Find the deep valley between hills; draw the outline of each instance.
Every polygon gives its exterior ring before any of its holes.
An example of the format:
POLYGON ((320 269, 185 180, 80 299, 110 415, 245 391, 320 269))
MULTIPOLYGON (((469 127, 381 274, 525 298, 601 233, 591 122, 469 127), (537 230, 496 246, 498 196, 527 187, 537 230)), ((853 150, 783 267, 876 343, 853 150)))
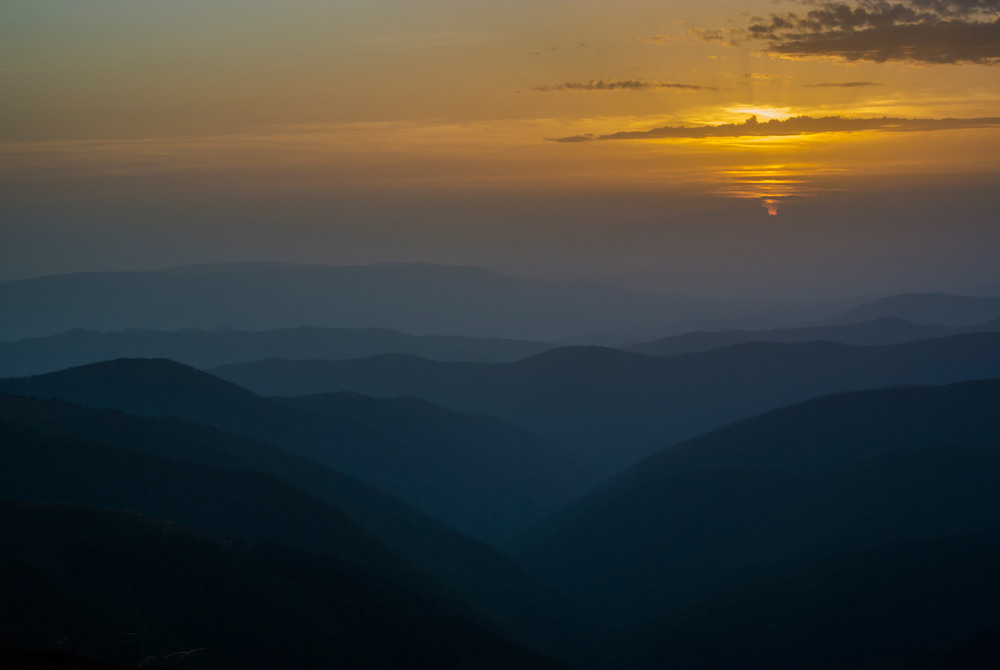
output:
POLYGON ((389 266, 388 270, 310 270, 326 290, 347 275, 385 297, 402 279, 409 294, 389 304, 329 300, 316 321, 303 320, 315 296, 300 294, 282 310, 246 295, 228 308, 229 323, 208 323, 216 297, 237 286, 303 287, 296 271, 240 267, 142 277, 92 276, 76 287, 81 309, 119 279, 122 294, 152 286, 165 301, 158 323, 141 320, 154 311, 103 305, 99 322, 23 306, 67 304, 64 281, 0 284, 0 308, 17 318, 0 344, 0 660, 5 667, 338 668, 733 668, 854 668, 923 670, 997 667, 1000 648, 1000 300, 911 294, 845 305, 735 306, 606 291, 585 308, 586 287, 537 284, 464 269, 389 266), (469 313, 461 309, 475 290, 452 291, 452 312, 420 310, 455 274, 495 301, 469 313), (199 306, 166 309, 194 286, 203 298, 199 306))

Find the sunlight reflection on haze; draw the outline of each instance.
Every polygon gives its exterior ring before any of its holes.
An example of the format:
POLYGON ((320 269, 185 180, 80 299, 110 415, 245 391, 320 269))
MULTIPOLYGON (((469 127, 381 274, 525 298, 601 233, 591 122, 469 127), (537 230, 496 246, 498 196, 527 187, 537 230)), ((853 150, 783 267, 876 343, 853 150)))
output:
POLYGON ((838 170, 807 165, 766 165, 764 166, 748 166, 719 171, 714 174, 722 183, 714 192, 730 197, 758 200, 771 216, 776 216, 784 203, 794 199, 812 197, 828 189, 815 185, 815 177, 819 174, 838 170))

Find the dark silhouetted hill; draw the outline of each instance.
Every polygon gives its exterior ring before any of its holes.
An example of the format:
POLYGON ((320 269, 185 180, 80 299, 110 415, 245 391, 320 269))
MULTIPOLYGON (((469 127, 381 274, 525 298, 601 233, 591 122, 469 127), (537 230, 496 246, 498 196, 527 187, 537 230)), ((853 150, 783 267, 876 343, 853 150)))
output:
POLYGON ((983 629, 1000 618, 1000 583, 994 572, 1000 561, 1000 532, 888 544, 860 552, 842 555, 758 582, 752 582, 700 603, 658 624, 643 629, 617 642, 593 667, 761 670, 877 668, 888 670, 995 668, 1000 657, 996 626, 983 629))
POLYGON ((301 327, 258 332, 186 330, 168 332, 152 330, 129 330, 107 333, 78 329, 50 336, 0 343, 0 377, 33 375, 117 358, 167 358, 200 368, 278 357, 292 359, 321 359, 336 360, 365 357, 385 353, 406 353, 434 360, 461 360, 491 362, 514 361, 551 349, 554 345, 537 342, 498 339, 480 339, 452 336, 415 336, 385 329, 345 329, 301 327))
POLYGON ((379 490, 315 462, 291 454, 270 445, 208 427, 170 418, 148 418, 126 415, 114 410, 94 410, 55 400, 30 399, 0 393, 0 423, 38 436, 107 444, 190 463, 239 470, 255 470, 275 475, 333 507, 397 552, 451 596, 462 601, 492 627, 528 646, 568 654, 586 630, 595 625, 489 545, 462 535, 420 513, 379 490))
POLYGON ((224 469, 165 458, 117 446, 70 437, 43 435, 5 419, 0 425, 0 499, 78 504, 126 510, 188 526, 209 534, 258 541, 274 541, 300 549, 328 554, 352 565, 392 578, 405 576, 415 571, 377 538, 322 501, 277 478, 258 471, 224 469))
POLYGON ((248 546, 203 535, 140 515, 84 507, 0 502, 0 531, 5 539, 0 548, 4 578, 0 584, 0 636, 5 644, 71 651, 98 659, 127 660, 132 668, 149 663, 188 668, 420 668, 437 667, 534 668, 561 667, 558 663, 524 652, 438 603, 327 556, 289 549, 269 542, 248 546))
POLYGON ((765 330, 697 331, 631 346, 627 350, 643 354, 667 356, 704 351, 750 342, 780 342, 784 343, 826 341, 865 346, 888 345, 972 332, 1000 332, 1000 320, 963 328, 913 323, 896 317, 884 317, 870 321, 830 326, 816 326, 765 330))
POLYGON ((592 473, 557 445, 500 421, 462 416, 421 405, 405 406, 357 397, 326 413, 264 398, 203 372, 168 360, 123 359, 27 378, 0 380, 0 390, 42 397, 54 397, 143 416, 174 416, 262 440, 325 464, 373 484, 464 533, 483 539, 501 539, 526 527, 585 490, 594 480, 592 473))
POLYGON ((506 364, 443 363, 393 355, 338 362, 270 360, 218 368, 211 372, 262 394, 287 396, 338 391, 353 391, 374 396, 416 396, 459 411, 495 415, 572 448, 607 471, 615 471, 676 442, 755 414, 829 393, 910 384, 939 384, 1000 376, 1000 333, 977 333, 881 347, 863 347, 823 342, 795 343, 749 343, 706 352, 668 357, 648 356, 603 348, 572 347, 553 350, 525 360, 506 364))
MULTIPOLYGON (((0 667, 23 670, 134 670, 136 663, 104 662, 61 651, 11 646, 0 646, 0 667)), ((165 666, 146 664, 141 667, 156 670, 165 666)), ((132 649, 123 649, 121 654, 131 654, 132 649)))
POLYGON ((632 467, 531 530, 509 546, 514 556, 545 580, 578 597, 635 621, 657 618, 727 585, 799 562, 894 541, 924 539, 950 534, 1000 529, 1000 494, 991 480, 1000 474, 1000 421, 995 410, 1000 382, 993 381, 936 388, 883 390, 823 398, 756 417, 665 450, 632 467))
POLYGON ((989 670, 1000 666, 1000 622, 994 624, 976 633, 959 645, 948 651, 934 667, 934 670, 989 670))
POLYGON ((828 470, 850 464, 871 456, 904 448, 934 448, 952 445, 990 449, 1000 445, 1000 381, 993 379, 958 383, 949 385, 889 388, 830 395, 768 412, 713 431, 658 452, 620 475, 618 481, 634 483, 686 472, 724 468, 763 468, 792 472, 808 472, 828 470))
POLYGON ((484 511, 491 513, 493 523, 475 534, 493 539, 525 525, 525 519, 537 519, 597 483, 597 476, 557 444, 492 417, 454 412, 415 398, 376 399, 353 393, 337 393, 281 399, 287 406, 362 425, 366 432, 380 437, 365 444, 365 454, 350 454, 350 472, 382 489, 391 491, 436 517, 452 520, 455 526, 468 532, 483 527, 484 511), (462 505, 477 505, 477 510, 464 509, 462 505))

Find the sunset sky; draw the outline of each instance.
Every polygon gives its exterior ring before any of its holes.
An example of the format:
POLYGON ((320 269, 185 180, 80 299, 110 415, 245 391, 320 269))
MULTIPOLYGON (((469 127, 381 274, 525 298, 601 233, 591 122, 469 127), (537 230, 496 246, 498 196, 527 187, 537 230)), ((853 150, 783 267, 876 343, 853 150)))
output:
POLYGON ((336 263, 419 261, 481 265, 519 274, 604 280, 621 285, 705 295, 802 298, 877 295, 910 289, 1000 294, 1000 0, 835 1, 703 0, 697 3, 633 0, 0 0, 0 280, 79 270, 158 268, 183 263, 258 260, 336 263))

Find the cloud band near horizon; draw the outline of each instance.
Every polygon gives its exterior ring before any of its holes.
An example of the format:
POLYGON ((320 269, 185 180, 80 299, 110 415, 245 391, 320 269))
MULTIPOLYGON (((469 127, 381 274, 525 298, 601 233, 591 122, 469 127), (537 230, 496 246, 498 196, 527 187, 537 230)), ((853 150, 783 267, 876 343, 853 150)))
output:
POLYGON ((623 131, 602 135, 581 135, 550 139, 555 142, 570 143, 607 140, 648 139, 694 139, 728 137, 748 137, 787 136, 827 133, 845 133, 867 131, 892 132, 920 132, 993 127, 1000 127, 1000 117, 989 117, 966 119, 913 119, 893 117, 863 118, 851 118, 839 116, 818 117, 800 116, 759 122, 755 116, 750 116, 745 122, 698 126, 667 126, 641 131, 623 131))
POLYGON ((530 89, 532 91, 548 92, 561 91, 629 91, 661 89, 684 91, 719 90, 715 87, 699 85, 635 79, 624 80, 604 79, 597 80, 593 79, 583 82, 566 82, 561 84, 537 86, 530 89))

